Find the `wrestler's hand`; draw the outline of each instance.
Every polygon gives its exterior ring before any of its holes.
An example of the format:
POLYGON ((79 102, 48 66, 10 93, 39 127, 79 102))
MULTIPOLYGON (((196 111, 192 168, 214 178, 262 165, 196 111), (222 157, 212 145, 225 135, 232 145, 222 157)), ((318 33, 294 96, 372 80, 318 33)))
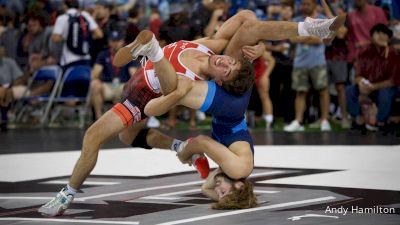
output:
POLYGON ((189 78, 185 76, 178 76, 178 81, 177 88, 176 90, 179 95, 183 96, 185 95, 192 89, 194 85, 194 81, 189 78))
POLYGON ((261 41, 258 45, 248 46, 247 45, 242 47, 242 49, 243 55, 251 61, 253 61, 263 55, 263 54, 265 50, 265 46, 261 41))

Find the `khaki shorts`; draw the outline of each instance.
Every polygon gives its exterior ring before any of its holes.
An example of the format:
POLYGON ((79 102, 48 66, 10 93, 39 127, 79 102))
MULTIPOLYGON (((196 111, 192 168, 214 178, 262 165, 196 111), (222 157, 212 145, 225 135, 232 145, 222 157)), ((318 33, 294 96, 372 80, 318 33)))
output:
POLYGON ((21 99, 24 95, 24 93, 27 97, 28 96, 30 95, 30 91, 26 89, 28 88, 27 87, 23 85, 20 85, 16 86, 12 86, 11 90, 12 88, 13 98, 16 100, 21 99))
POLYGON ((121 83, 116 85, 112 83, 103 83, 102 86, 102 88, 104 100, 109 101, 117 102, 123 97, 122 95, 124 83, 121 83))
POLYGON ((328 84, 328 80, 327 71, 326 65, 320 65, 322 66, 317 66, 310 68, 294 68, 292 74, 292 89, 298 91, 307 91, 310 89, 311 83, 313 88, 317 90, 321 90, 327 88, 328 84))

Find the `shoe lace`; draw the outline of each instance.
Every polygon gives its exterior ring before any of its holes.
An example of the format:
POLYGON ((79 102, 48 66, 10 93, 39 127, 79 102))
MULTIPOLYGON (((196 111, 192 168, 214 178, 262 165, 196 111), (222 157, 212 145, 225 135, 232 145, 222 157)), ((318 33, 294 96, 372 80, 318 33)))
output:
POLYGON ((145 56, 144 55, 140 61, 142 67, 145 68, 145 66, 147 62, 147 57, 145 56))
POLYGON ((309 34, 315 35, 319 37, 324 38, 328 37, 331 32, 329 28, 333 21, 333 19, 320 19, 306 18, 305 23, 306 21, 305 25, 307 26, 309 34))

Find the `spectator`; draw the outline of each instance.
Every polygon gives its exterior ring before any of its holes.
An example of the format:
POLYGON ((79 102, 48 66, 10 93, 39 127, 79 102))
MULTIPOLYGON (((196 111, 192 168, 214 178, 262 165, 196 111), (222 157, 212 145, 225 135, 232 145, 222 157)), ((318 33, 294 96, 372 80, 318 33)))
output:
MULTIPOLYGON (((293 102, 295 98, 296 93, 291 87, 292 77, 291 77, 293 66, 294 49, 295 45, 288 40, 283 40, 279 41, 274 41, 271 45, 267 45, 267 49, 269 49, 272 53, 272 55, 275 59, 276 63, 274 69, 271 74, 270 79, 270 94, 272 102, 275 107, 274 114, 276 115, 283 116, 285 123, 290 123, 294 118, 294 113, 295 111, 293 102)), ((288 5, 283 5, 281 9, 280 16, 279 20, 286 21, 291 21, 293 14, 293 10, 292 6, 288 5)))
POLYGON ((129 64, 121 68, 112 65, 112 60, 115 54, 124 44, 124 37, 120 31, 111 31, 108 36, 109 39, 108 44, 110 49, 103 50, 98 56, 92 70, 91 74, 91 78, 92 78, 90 87, 91 99, 95 114, 95 118, 98 119, 102 114, 103 105, 104 101, 110 101, 117 102, 122 94, 123 86, 126 81, 130 79, 130 74, 134 74, 136 71, 138 65, 135 65, 136 61, 133 61, 129 64))
POLYGON ((376 6, 368 4, 368 0, 355 0, 355 10, 348 14, 348 47, 349 51, 348 60, 350 62, 354 62, 354 60, 357 56, 359 52, 364 46, 368 46, 371 41, 371 37, 369 32, 374 25, 381 23, 387 25, 388 23, 387 19, 382 9, 376 6))
POLYGON ((113 5, 112 1, 104 0, 98 0, 96 4, 93 16, 100 28, 104 37, 93 40, 93 43, 90 49, 92 60, 95 61, 99 53, 104 50, 108 48, 108 35, 111 31, 120 29, 118 24, 119 18, 111 14, 113 10, 113 5))
POLYGON ((56 59, 52 56, 55 54, 50 53, 51 49, 50 48, 51 42, 50 44, 50 39, 52 31, 52 28, 47 26, 46 19, 42 11, 37 13, 33 13, 30 15, 28 15, 28 33, 25 39, 27 43, 24 44, 28 45, 28 58, 29 72, 32 74, 42 66, 46 65, 57 64, 56 59))
POLYGON ((274 68, 275 64, 275 60, 269 51, 264 51, 263 55, 255 61, 254 65, 256 80, 255 84, 261 101, 262 105, 263 118, 266 124, 266 130, 271 130, 274 118, 273 115, 273 106, 270 97, 269 93, 270 87, 270 82, 269 77, 274 68))
MULTIPOLYGON (((304 131, 304 126, 300 124, 303 122, 303 115, 306 108, 306 97, 311 85, 315 90, 319 91, 320 99, 320 112, 321 110, 320 127, 321 131, 330 131, 331 129, 328 119, 329 113, 329 102, 328 81, 325 56, 325 47, 319 39, 308 38, 303 40, 300 39, 296 41, 297 45, 296 49, 296 53, 294 61, 294 67, 292 75, 292 88, 296 90, 295 109, 295 119, 288 125, 284 127, 284 130, 288 132, 300 131, 304 131)), ((316 13, 316 4, 315 0, 302 0, 301 5, 301 11, 304 16, 293 19, 298 22, 304 20, 306 16, 321 19, 325 17, 316 13)))
POLYGON ((53 31, 52 40, 57 43, 64 41, 62 53, 60 61, 60 65, 63 66, 64 72, 69 66, 80 65, 90 65, 91 57, 89 53, 90 34, 86 31, 91 31, 93 39, 103 38, 103 33, 92 17, 86 12, 79 12, 79 5, 77 0, 64 0, 64 6, 67 10, 65 14, 58 16, 53 31), (79 26, 78 32, 74 33, 70 32, 70 27, 74 26, 79 26))
POLYGON ((5 56, 11 58, 16 59, 17 48, 18 40, 20 33, 19 29, 15 26, 15 15, 14 15, 9 12, 7 12, 4 17, 5 17, 5 24, 6 26, 4 31, 2 35, 1 36, 1 41, 2 43, 6 43, 8 44, 4 46, 5 48, 5 56))
POLYGON ((369 31, 372 38, 372 43, 363 51, 359 55, 358 60, 355 65, 356 71, 356 76, 353 84, 346 89, 346 93, 348 110, 351 115, 355 120, 355 125, 366 125, 366 129, 374 130, 385 127, 391 108, 392 101, 395 90, 393 86, 399 79, 400 74, 396 74, 399 58, 399 54, 393 47, 389 47, 389 41, 393 34, 391 30, 384 24, 377 24, 369 31), (377 115, 374 114, 374 105, 376 103, 377 115), (360 116, 361 112, 362 107, 364 116, 360 116))
POLYGON ((400 51, 400 21, 395 19, 392 19, 390 22, 390 28, 393 32, 393 38, 391 40, 390 45, 391 45, 396 49, 399 51, 400 51))
POLYGON ((218 29, 219 25, 223 23, 224 21, 228 19, 228 11, 230 6, 227 0, 204 0, 196 2, 193 7, 192 15, 190 19, 192 26, 194 30, 194 34, 193 34, 196 38, 201 37, 208 37, 215 33, 216 29, 218 29))
POLYGON ((127 19, 126 32, 125 39, 125 43, 129 43, 133 42, 138 34, 139 34, 141 30, 139 27, 139 23, 138 25, 140 15, 139 12, 139 8, 136 8, 136 7, 129 10, 129 14, 127 19))
MULTIPOLYGON (((327 61, 327 67, 329 79, 329 83, 334 85, 337 93, 338 104, 340 109, 341 115, 341 127, 345 129, 349 129, 351 125, 348 119, 348 116, 346 104, 345 89, 345 85, 348 80, 347 63, 347 57, 348 51, 346 41, 347 28, 343 25, 338 31, 336 36, 331 45, 326 48, 325 54, 327 61)), ((325 0, 321 0, 322 5, 326 15, 330 18, 334 17, 330 9, 325 0)), ((342 14, 345 12, 340 9, 340 13, 342 14)))
POLYGON ((279 16, 280 18, 280 13, 282 8, 281 1, 279 0, 269 0, 268 2, 268 6, 266 7, 267 15, 268 20, 278 20, 279 16))
MULTIPOLYGON (((170 5, 169 9, 170 11, 170 15, 168 20, 164 22, 160 29, 160 45, 163 46, 181 40, 194 40, 193 32, 191 32, 191 28, 187 22, 189 20, 187 11, 181 4, 175 3, 170 5)), ((177 119, 178 109, 183 107, 175 107, 168 112, 168 118, 165 125, 165 128, 170 129, 176 127, 177 119)), ((192 109, 189 109, 189 124, 191 129, 196 128, 196 110, 192 109)))
POLYGON ((187 12, 183 6, 176 4, 170 4, 170 14, 169 19, 165 21, 162 25, 160 29, 160 36, 159 38, 161 43, 159 44, 162 46, 181 40, 193 40, 194 36, 191 33, 191 28, 187 22, 189 20, 187 12))
POLYGON ((159 39, 160 28, 162 24, 161 18, 157 8, 156 7, 152 7, 149 19, 149 30, 153 32, 157 39, 158 37, 159 39))
POLYGON ((21 98, 26 89, 26 86, 22 85, 23 81, 23 74, 22 70, 18 66, 14 59, 6 57, 4 57, 5 49, 3 45, 0 45, 0 106, 1 116, 0 127, 1 131, 7 131, 7 120, 8 122, 7 114, 10 107, 10 103, 15 99, 21 98))

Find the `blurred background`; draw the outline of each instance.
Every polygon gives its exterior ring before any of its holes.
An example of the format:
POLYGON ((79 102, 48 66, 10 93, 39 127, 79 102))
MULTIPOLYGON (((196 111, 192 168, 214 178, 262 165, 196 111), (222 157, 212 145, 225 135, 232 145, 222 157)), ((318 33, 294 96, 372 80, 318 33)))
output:
MULTIPOLYGON (((241 9, 253 10, 261 21, 304 21, 305 17, 328 18, 344 13, 348 13, 348 21, 339 31, 335 40, 328 46, 316 43, 283 41, 265 42, 265 54, 254 62, 257 78, 246 118, 250 129, 257 130, 294 132, 303 131, 332 132, 344 132, 349 129, 358 130, 362 133, 375 132, 396 136, 400 136, 400 68, 400 2, 393 0, 369 1, 365 0, 333 1, 298 0, 85 0, 0 0, 0 80, 1 132, 29 128, 48 127, 53 128, 78 127, 83 129, 91 124, 122 97, 122 86, 141 65, 139 60, 132 62, 123 68, 116 68, 111 64, 113 56, 118 49, 134 40, 140 30, 147 29, 153 31, 163 46, 179 40, 192 40, 213 35, 222 23, 241 9), (78 42, 79 48, 73 49, 69 48, 70 37, 61 37, 58 32, 63 29, 72 29, 74 23, 84 23, 86 28, 78 42), (78 8, 89 15, 82 21, 68 20, 68 28, 55 26, 57 18, 73 8, 78 8)), ((179 106, 163 116, 149 119, 148 126, 169 130, 179 129, 210 130, 210 116, 200 112, 179 106)))

